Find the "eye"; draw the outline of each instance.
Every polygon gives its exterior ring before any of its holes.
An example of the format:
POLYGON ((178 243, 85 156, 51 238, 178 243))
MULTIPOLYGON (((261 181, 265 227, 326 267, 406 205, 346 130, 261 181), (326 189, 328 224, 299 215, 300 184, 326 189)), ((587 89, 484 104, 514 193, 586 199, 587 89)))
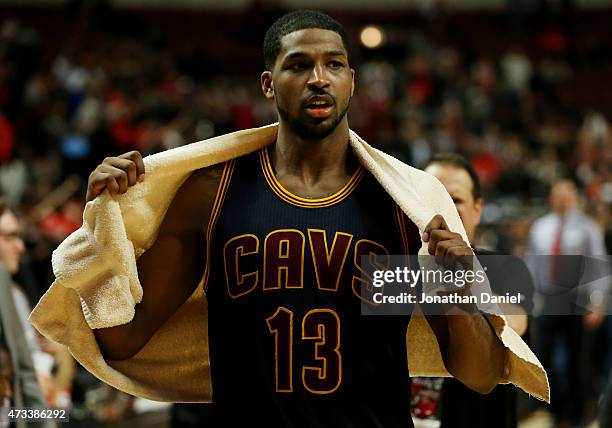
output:
POLYGON ((338 61, 330 61, 329 64, 330 67, 335 68, 339 68, 344 67, 344 64, 342 62, 338 61))
POLYGON ((308 68, 308 66, 306 63, 298 62, 297 63, 293 63, 289 65, 288 65, 286 69, 296 71, 300 71, 304 70, 308 68))

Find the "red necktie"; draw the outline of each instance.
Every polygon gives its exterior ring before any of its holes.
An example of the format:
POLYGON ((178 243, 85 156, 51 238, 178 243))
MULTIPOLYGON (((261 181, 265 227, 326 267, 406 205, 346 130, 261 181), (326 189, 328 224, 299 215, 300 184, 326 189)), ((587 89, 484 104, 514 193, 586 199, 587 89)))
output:
POLYGON ((560 261, 560 257, 562 254, 562 238, 564 223, 564 217, 560 215, 560 220, 555 236, 551 250, 551 254, 552 258, 551 263, 551 273, 550 277, 552 285, 555 285, 558 277, 560 261))

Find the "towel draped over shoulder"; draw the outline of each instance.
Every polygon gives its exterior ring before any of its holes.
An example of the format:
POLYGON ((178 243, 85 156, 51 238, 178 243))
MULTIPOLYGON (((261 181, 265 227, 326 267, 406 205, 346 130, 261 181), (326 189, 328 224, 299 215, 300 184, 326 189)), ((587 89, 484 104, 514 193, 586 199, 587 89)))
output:
MULTIPOLYGON (((82 227, 65 239, 53 253, 52 262, 55 280, 31 314, 31 322, 45 336, 68 347, 75 358, 88 370, 103 381, 126 393, 158 401, 189 402, 209 402, 212 396, 207 319, 207 300, 201 286, 194 293, 134 357, 126 360, 112 361, 103 358, 92 330, 120 325, 130 322, 143 293, 137 274, 136 260, 155 242, 159 226, 177 190, 193 171, 247 154, 274 142, 277 135, 277 123, 265 127, 239 131, 145 157, 146 179, 132 187, 125 194, 112 196, 106 191, 86 204, 82 227)), ((435 214, 441 214, 452 231, 460 233, 466 242, 467 236, 452 200, 440 182, 432 176, 409 166, 369 145, 350 130, 350 145, 356 156, 421 231, 435 214)), ((542 400, 549 401, 549 387, 546 373, 532 351, 506 323, 505 319, 494 306, 480 308, 507 350, 502 383, 511 383, 542 400)), ((408 359, 411 376, 450 376, 443 363, 435 335, 422 315, 413 314, 407 332, 408 359)), ((427 254, 425 244, 418 254, 427 254)))

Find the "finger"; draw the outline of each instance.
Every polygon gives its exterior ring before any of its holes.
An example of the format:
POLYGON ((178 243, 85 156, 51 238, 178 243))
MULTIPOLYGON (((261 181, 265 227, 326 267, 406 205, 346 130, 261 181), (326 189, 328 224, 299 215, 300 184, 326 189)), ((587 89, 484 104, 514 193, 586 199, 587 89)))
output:
POLYGON ((446 262, 445 256, 449 247, 454 243, 449 240, 442 240, 437 243, 434 254, 436 263, 448 269, 446 262))
POLYGON ((141 153, 135 150, 124 154, 119 157, 130 160, 135 163, 138 181, 143 181, 145 172, 145 167, 143 159, 141 153))
POLYGON ((128 175, 125 171, 121 170, 117 170, 113 175, 113 176, 115 180, 118 184, 119 188, 118 192, 122 194, 126 192, 129 186, 128 179, 128 175))
POLYGON ((111 166, 117 169, 124 171, 126 174, 128 187, 133 186, 137 181, 137 167, 135 163, 130 159, 126 159, 118 157, 113 158, 106 158, 108 159, 102 164, 106 166, 111 166))
POLYGON ((92 198, 94 198, 100 194, 104 190, 106 186, 106 181, 110 174, 97 172, 90 179, 90 183, 89 188, 92 198))
POLYGON ((111 175, 118 186, 116 188, 113 184, 112 180, 107 180, 107 186, 109 190, 113 194, 122 194, 126 192, 129 186, 128 183, 128 177, 127 172, 117 167, 113 166, 109 164, 103 164, 98 167, 100 172, 106 173, 111 175))
POLYGON ((428 242, 428 251, 430 255, 435 255, 437 250, 437 246, 441 239, 440 233, 437 229, 433 229, 428 232, 429 237, 428 242))
POLYGON ((107 186, 108 177, 112 178, 111 174, 105 172, 101 172, 98 167, 90 176, 88 182, 88 186, 87 190, 86 201, 88 202, 96 198, 100 194, 102 193, 107 186))
POLYGON ((104 184, 102 188, 98 194, 102 193, 104 189, 108 189, 108 190, 111 195, 115 195, 120 193, 120 186, 113 175, 109 173, 102 173, 100 174, 104 176, 103 184, 104 182, 104 184))
POLYGON ((450 269, 456 269, 460 267, 471 270, 471 260, 466 260, 466 258, 470 258, 469 255, 468 248, 464 241, 460 240, 454 240, 452 241, 446 241, 449 242, 446 252, 444 256, 444 260, 445 266, 450 269))
POLYGON ((474 255, 471 249, 467 243, 458 235, 456 235, 455 238, 448 240, 447 250, 445 255, 448 259, 449 265, 456 266, 459 264, 464 265, 465 262, 469 262, 470 267, 472 263, 472 258, 474 255))
POLYGON ((422 238, 424 242, 428 242, 430 238, 431 232, 433 230, 438 229, 441 223, 442 219, 443 219, 441 215, 435 215, 429 222, 424 229, 423 233, 422 238))
POLYGON ((439 242, 436 248, 436 255, 435 253, 436 262, 447 269, 451 269, 453 270, 457 267, 458 255, 457 255, 461 247, 465 245, 463 241, 455 239, 450 239, 439 242))
POLYGON ((457 234, 446 230, 438 229, 434 229, 429 232, 428 252, 432 255, 436 255, 436 248, 439 242, 457 238, 457 234))
POLYGON ((449 229, 444 218, 441 215, 437 214, 430 221, 425 228, 423 233, 422 238, 424 242, 428 242, 430 237, 431 231, 438 229, 448 230, 449 229))

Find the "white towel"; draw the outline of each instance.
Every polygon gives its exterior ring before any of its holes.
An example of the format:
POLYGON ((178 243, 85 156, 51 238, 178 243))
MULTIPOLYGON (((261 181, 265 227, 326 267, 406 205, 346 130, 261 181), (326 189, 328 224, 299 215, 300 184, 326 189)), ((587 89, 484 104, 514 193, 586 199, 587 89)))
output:
MULTIPOLYGON (((153 244, 163 217, 178 188, 194 170, 242 156, 274 142, 277 134, 277 123, 265 127, 240 131, 166 151, 145 158, 146 178, 123 195, 111 196, 106 191, 85 206, 83 226, 60 244, 53 254, 52 263, 56 279, 32 312, 31 321, 42 334, 68 347, 76 359, 88 370, 105 382, 129 394, 160 401, 197 402, 210 401, 212 392, 208 348, 206 296, 200 286, 190 298, 157 332, 137 355, 125 361, 104 361, 91 329, 109 327, 127 323, 133 318, 135 305, 141 300, 143 291, 138 279, 136 259, 153 244)), ((442 214, 451 229, 468 239, 451 198, 437 179, 398 160, 370 146, 351 130, 349 143, 357 157, 421 231, 435 214, 442 214)), ((549 389, 546 372, 529 348, 500 315, 486 315, 507 350, 503 383, 512 383, 537 398, 549 401, 549 389)), ((435 336, 422 315, 413 315, 408 329, 407 340, 409 367, 412 376, 450 376, 443 363, 435 336)), ((419 254, 427 253, 425 244, 419 254)), ((481 310, 495 311, 489 307, 481 310)))

